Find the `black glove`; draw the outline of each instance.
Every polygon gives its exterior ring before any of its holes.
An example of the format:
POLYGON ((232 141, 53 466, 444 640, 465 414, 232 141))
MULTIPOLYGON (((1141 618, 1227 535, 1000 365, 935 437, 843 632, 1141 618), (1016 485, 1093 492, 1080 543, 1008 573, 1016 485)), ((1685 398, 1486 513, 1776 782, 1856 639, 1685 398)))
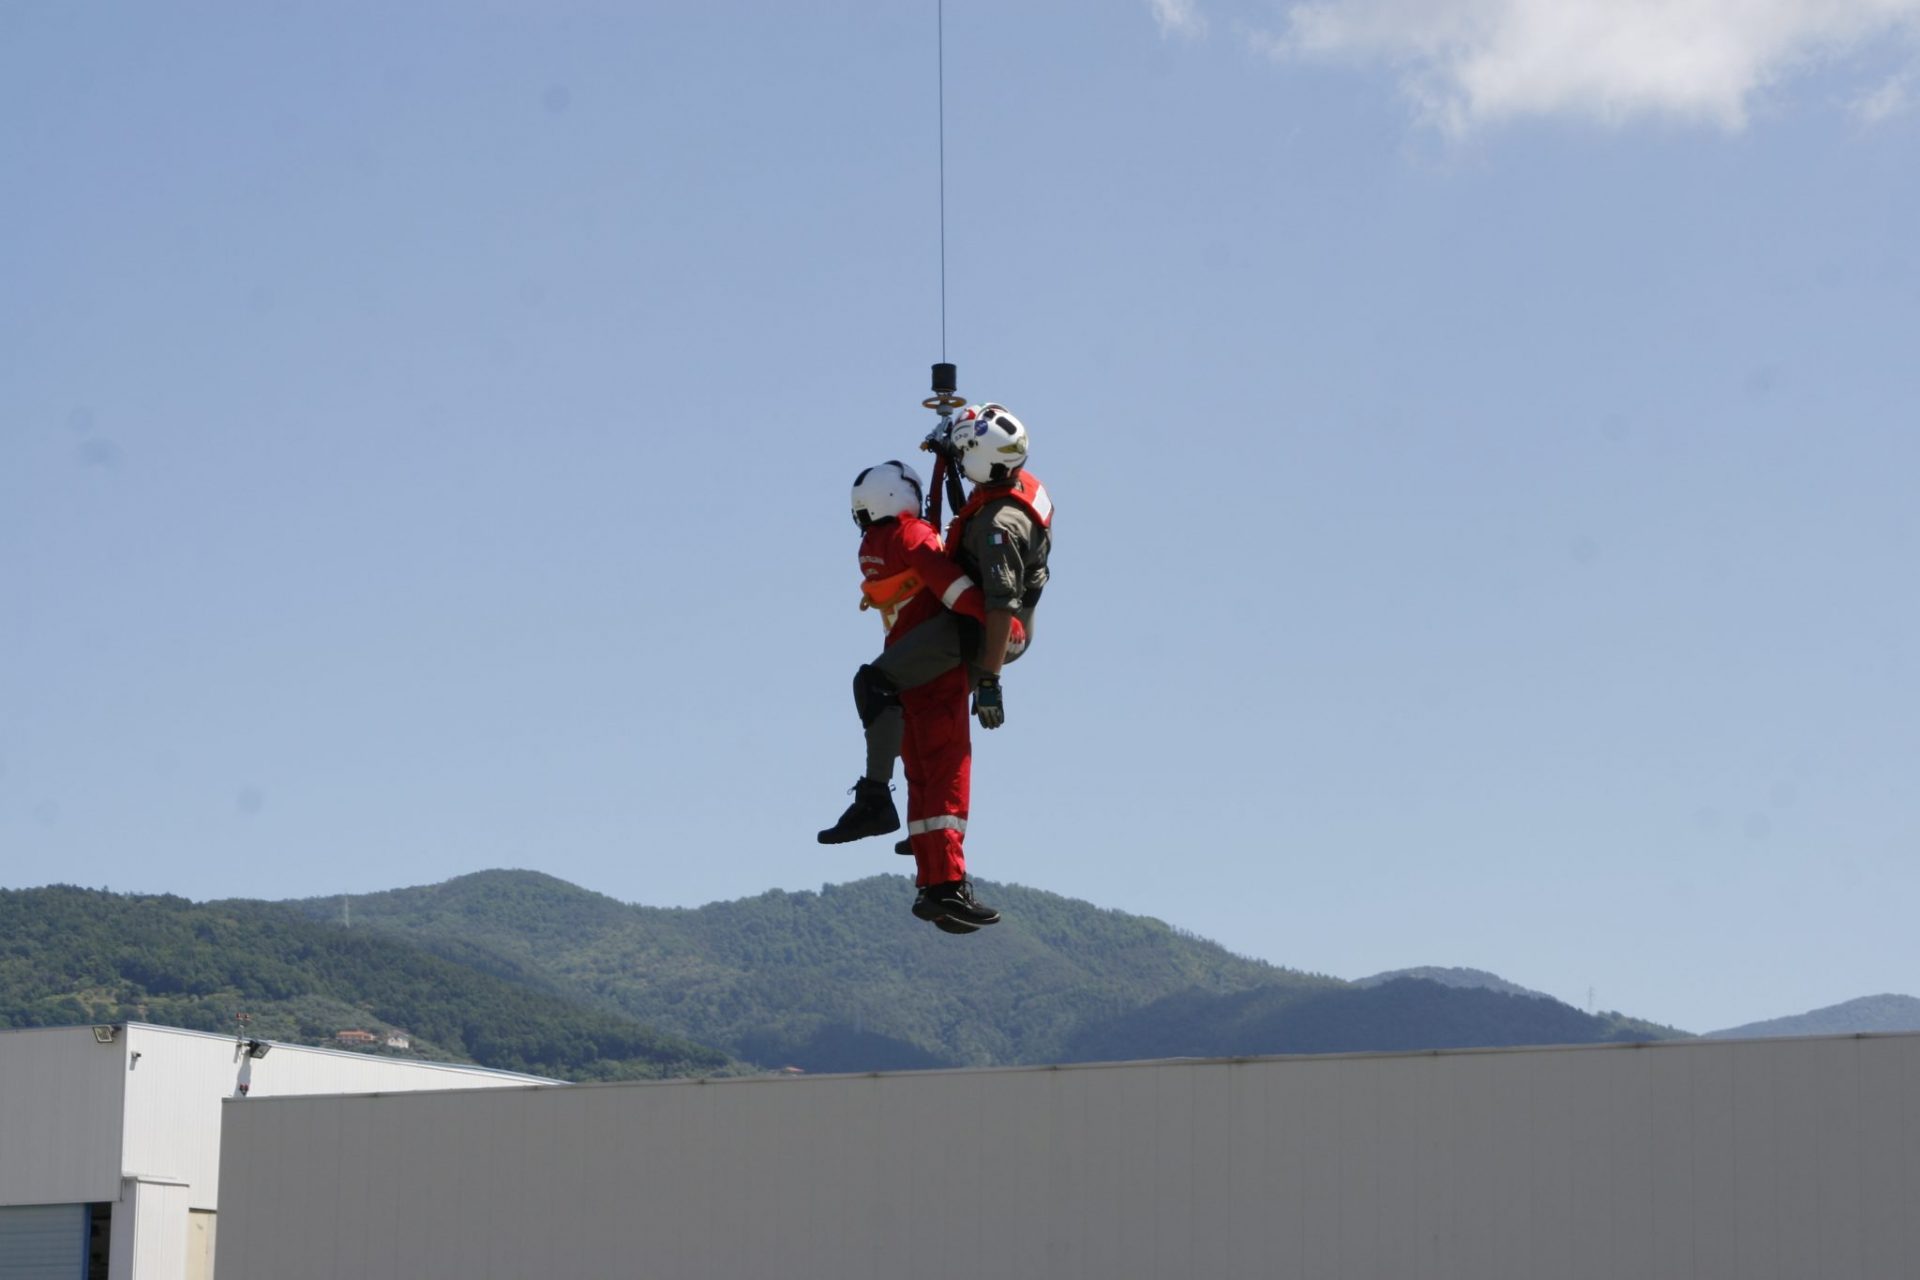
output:
POLYGON ((981 676, 974 693, 973 709, 983 728, 991 730, 999 727, 1006 721, 999 678, 994 675, 981 676))

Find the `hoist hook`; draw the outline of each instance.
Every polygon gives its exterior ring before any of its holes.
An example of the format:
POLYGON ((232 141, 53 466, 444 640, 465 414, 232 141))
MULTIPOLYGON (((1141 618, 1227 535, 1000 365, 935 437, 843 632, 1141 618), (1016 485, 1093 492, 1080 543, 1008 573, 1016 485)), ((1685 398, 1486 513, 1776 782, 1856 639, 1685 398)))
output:
POLYGON ((932 365, 932 395, 921 402, 923 406, 940 414, 940 421, 922 442, 921 448, 935 454, 936 458, 929 487, 928 520, 940 528, 943 489, 957 512, 964 503, 958 476, 953 468, 949 432, 954 414, 967 403, 957 392, 957 372, 955 364, 942 362, 932 365))

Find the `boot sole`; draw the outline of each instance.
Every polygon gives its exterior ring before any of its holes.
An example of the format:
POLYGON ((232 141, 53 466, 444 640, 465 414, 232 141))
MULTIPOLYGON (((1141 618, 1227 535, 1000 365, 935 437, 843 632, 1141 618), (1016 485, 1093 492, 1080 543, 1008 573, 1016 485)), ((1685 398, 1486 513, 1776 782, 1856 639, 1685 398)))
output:
POLYGON ((920 919, 936 923, 946 920, 974 928, 982 927, 998 923, 1001 917, 999 911, 962 903, 958 910, 941 899, 925 900, 917 899, 910 907, 911 913, 920 919))
POLYGON ((977 928, 998 923, 1001 917, 997 911, 981 914, 963 913, 944 908, 936 904, 933 909, 937 913, 933 918, 947 920, 977 928))
POLYGON ((897 821, 893 826, 847 834, 838 834, 831 829, 817 833, 817 842, 828 845, 849 843, 868 838, 890 834, 900 829, 900 825, 897 821))
POLYGON ((915 917, 933 924, 944 929, 950 925, 957 926, 961 931, 972 932, 981 927, 999 922, 1001 917, 997 912, 987 919, 980 919, 958 916, 935 907, 924 908, 917 904, 909 909, 915 917))

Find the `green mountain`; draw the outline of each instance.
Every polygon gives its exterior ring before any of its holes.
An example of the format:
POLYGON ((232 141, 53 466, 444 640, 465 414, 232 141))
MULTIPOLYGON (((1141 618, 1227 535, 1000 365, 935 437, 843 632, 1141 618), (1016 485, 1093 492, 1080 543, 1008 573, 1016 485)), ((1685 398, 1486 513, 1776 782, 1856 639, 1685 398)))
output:
POLYGON ((1300 993, 1261 989, 1230 994, 1184 992, 1081 1030, 1068 1047, 1068 1056, 1077 1060, 1115 1060, 1134 1057, 1216 1057, 1640 1041, 1673 1037, 1683 1033, 1616 1015, 1593 1016, 1545 996, 1508 994, 1476 985, 1449 985, 1422 978, 1400 978, 1377 984, 1300 993))
POLYGON ((235 1013, 250 1013, 252 1035, 296 1043, 325 1043, 340 1029, 407 1030, 418 1056, 471 1061, 491 1067, 573 1079, 628 1079, 717 1072, 730 1068, 726 1054, 566 996, 537 971, 517 971, 496 954, 456 944, 431 951, 395 937, 320 924, 296 912, 265 903, 194 903, 178 897, 126 895, 60 886, 0 893, 0 1027, 139 1020, 218 1032, 233 1031, 235 1013))
POLYGON ((1420 966, 1384 972, 1353 980, 1355 986, 1370 987, 1401 979, 1421 979, 1438 983, 1443 986, 1458 988, 1480 988, 1511 995, 1548 998, 1541 992, 1521 986, 1488 971, 1462 967, 1420 966))
MULTIPOLYGON (((1487 990, 1482 982, 1389 982, 1371 988, 1252 961, 1158 922, 1015 885, 983 885, 983 895, 1006 911, 1004 923, 961 940, 929 929, 905 912, 909 891, 902 878, 881 876, 804 893, 779 892, 687 910, 629 906, 539 873, 492 870, 440 884, 351 898, 354 926, 399 934, 431 948, 491 952, 496 971, 543 973, 569 993, 770 1067, 789 1063, 813 1071, 1543 1043, 1664 1038, 1682 1033, 1616 1015, 1590 1016, 1544 996, 1487 990)), ((341 915, 340 899, 288 904, 318 919, 341 915)))
POLYGON ((899 875, 674 910, 629 905, 533 871, 488 871, 429 886, 289 903, 120 895, 63 887, 0 893, 0 1026, 139 1019, 222 1032, 245 1010, 256 1036, 323 1044, 342 1028, 407 1029, 422 1054, 572 1079, 638 1078, 795 1065, 810 1071, 892 1070, 947 1066, 1654 1039, 1679 1033, 1611 1014, 1594 1018, 1547 998, 1407 978, 1364 986, 1253 961, 1157 921, 1014 885, 983 885, 983 895, 1006 911, 1005 923, 961 939, 935 931, 907 914, 911 889, 899 875))
MULTIPOLYGON (((899 876, 877 876, 812 892, 776 892, 687 910, 630 906, 534 871, 489 871, 434 885, 353 897, 346 905, 355 929, 401 937, 499 973, 540 972, 569 994, 767 1066, 796 1065, 815 1072, 1060 1061, 1077 1031, 1178 992, 1311 991, 1345 984, 1247 959, 1153 920, 1018 886, 981 884, 983 895, 1006 911, 1005 923, 962 939, 941 933, 908 915, 909 887, 899 876)), ((337 898, 286 904, 317 920, 341 918, 344 904, 337 898)))
POLYGON ((1764 1037, 1920 1031, 1920 999, 1900 994, 1882 994, 1855 999, 1802 1014, 1761 1021, 1706 1034, 1713 1038, 1760 1038, 1764 1037))

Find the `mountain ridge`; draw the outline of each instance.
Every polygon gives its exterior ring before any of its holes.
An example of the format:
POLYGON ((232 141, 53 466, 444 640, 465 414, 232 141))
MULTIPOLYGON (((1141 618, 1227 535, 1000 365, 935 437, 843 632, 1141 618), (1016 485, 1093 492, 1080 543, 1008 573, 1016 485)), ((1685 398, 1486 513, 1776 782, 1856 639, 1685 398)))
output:
POLYGON ((1482 988, 1504 994, 1549 998, 1546 993, 1517 984, 1488 971, 1464 967, 1434 966, 1417 966, 1383 972, 1352 980, 1355 986, 1368 987, 1408 978, 1432 981, 1444 986, 1460 988, 1482 988))
MULTIPOLYGON (((535 871, 478 872, 435 885, 352 897, 354 926, 401 932, 422 946, 478 945, 516 963, 538 965, 579 998, 771 1065, 840 1063, 830 1043, 855 1035, 895 1045, 871 1066, 983 1065, 1053 1060, 1073 1026, 1180 990, 1339 985, 1339 980, 1244 958, 1159 921, 1020 886, 979 882, 983 893, 1008 912, 1007 923, 960 940, 941 934, 906 913, 910 893, 902 876, 884 874, 799 892, 778 890, 692 908, 660 908, 620 903, 535 871)), ((337 912, 336 898, 278 904, 317 917, 337 912)))
POLYGON ((1905 995, 1882 993, 1857 998, 1798 1014, 1769 1019, 1704 1033, 1706 1038, 1725 1039, 1920 1031, 1920 999, 1905 995))
MULTIPOLYGON (((1662 1039, 1688 1034, 1616 1012, 1589 1014, 1482 970, 1428 965, 1349 981, 1250 959, 1165 922, 1014 884, 981 886, 1008 914, 1003 924, 959 940, 929 929, 906 913, 911 888, 900 875, 878 875, 803 891, 774 890, 691 908, 632 905, 537 870, 504 868, 372 893, 278 901, 226 899, 197 904, 165 895, 116 895, 64 886, 0 892, 0 1026, 140 1019, 223 1031, 240 1008, 255 1013, 258 1035, 321 1043, 343 1026, 406 1027, 426 1053, 581 1080, 784 1068, 837 1071, 1662 1039)), ((1920 1008, 1911 997, 1877 996, 1834 1007, 1858 1019, 1920 1008)), ((1790 1018, 1714 1034, 1752 1034, 1790 1018)))
POLYGON ((195 902, 170 895, 121 895, 69 886, 0 892, 0 1027, 137 1020, 215 1032, 233 1031, 236 1013, 249 1014, 251 1035, 295 1043, 327 1043, 345 1029, 406 1030, 419 1057, 469 1060, 508 1070, 576 1079, 637 1079, 736 1070, 728 1054, 605 1011, 575 1006, 535 969, 502 976, 470 962, 494 958, 463 942, 437 954, 398 939, 317 924, 273 903, 195 902))
MULTIPOLYGON (((402 930, 431 948, 462 940, 544 968, 572 993, 753 1061, 828 1070, 1010 1064, 1119 1058, 1661 1038, 1685 1033, 1618 1014, 1589 1015, 1481 971, 1430 969, 1442 982, 1357 984, 1253 960, 1160 921, 1017 885, 982 883, 983 893, 1006 911, 1006 923, 959 941, 936 934, 907 917, 904 881, 884 874, 804 892, 777 890, 689 909, 625 905, 535 872, 480 872, 436 885, 355 898, 356 916, 377 928, 402 930), (550 896, 591 905, 592 922, 575 928, 562 905, 523 899, 550 896)), ((331 911, 328 899, 283 904, 309 913, 331 911)))

